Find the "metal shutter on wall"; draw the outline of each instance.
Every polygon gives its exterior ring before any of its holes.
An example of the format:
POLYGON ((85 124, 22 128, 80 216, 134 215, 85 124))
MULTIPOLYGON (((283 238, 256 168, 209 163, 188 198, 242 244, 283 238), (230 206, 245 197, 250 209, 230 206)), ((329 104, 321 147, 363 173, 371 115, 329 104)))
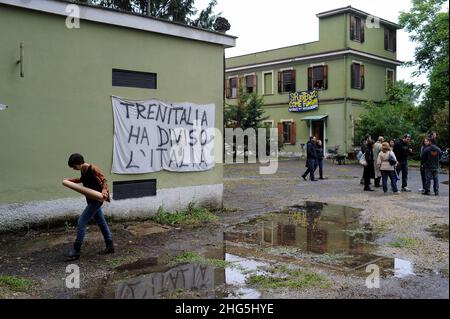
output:
POLYGON ((112 86, 129 87, 138 88, 157 89, 157 74, 155 73, 142 72, 125 70, 117 69, 112 69, 112 86))

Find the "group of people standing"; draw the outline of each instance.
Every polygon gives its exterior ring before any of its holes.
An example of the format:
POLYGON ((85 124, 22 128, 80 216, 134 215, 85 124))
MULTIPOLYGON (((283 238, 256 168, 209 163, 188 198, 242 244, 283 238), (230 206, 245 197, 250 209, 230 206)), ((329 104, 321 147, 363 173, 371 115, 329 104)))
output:
MULTIPOLYGON (((384 137, 380 136, 375 143, 369 135, 364 139, 361 148, 361 152, 364 158, 364 168, 363 177, 361 183, 364 184, 364 191, 375 191, 370 187, 372 178, 376 187, 382 187, 385 194, 388 192, 388 178, 390 181, 392 190, 394 194, 399 194, 397 182, 401 173, 401 192, 412 192, 408 187, 408 158, 412 155, 413 151, 411 147, 411 135, 405 134, 401 140, 385 142, 384 137)), ((439 182, 438 178, 439 162, 442 152, 436 144, 437 140, 436 133, 432 132, 429 137, 424 139, 420 154, 421 164, 422 190, 422 195, 430 195, 431 181, 433 179, 433 190, 435 195, 439 196, 439 182)))
POLYGON ((319 167, 319 179, 321 180, 325 179, 323 175, 324 150, 322 145, 322 141, 313 136, 314 137, 310 137, 309 141, 306 146, 307 155, 307 159, 306 164, 307 169, 302 177, 306 182, 308 173, 310 177, 310 181, 318 181, 315 177, 315 172, 319 167))

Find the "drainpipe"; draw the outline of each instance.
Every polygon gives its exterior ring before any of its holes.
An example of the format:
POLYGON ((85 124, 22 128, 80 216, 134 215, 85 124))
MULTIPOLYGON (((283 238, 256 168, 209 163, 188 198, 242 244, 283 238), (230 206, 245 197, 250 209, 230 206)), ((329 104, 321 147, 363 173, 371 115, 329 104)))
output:
MULTIPOLYGON (((344 149, 346 154, 348 150, 348 145, 347 141, 348 137, 348 129, 347 112, 348 110, 347 105, 348 91, 347 87, 348 81, 348 73, 347 56, 345 53, 344 58, 344 126, 345 124, 344 131, 344 149)), ((348 33, 349 29, 348 20, 348 13, 344 14, 345 30, 344 48, 346 49, 347 47, 347 43, 349 34, 348 33)))

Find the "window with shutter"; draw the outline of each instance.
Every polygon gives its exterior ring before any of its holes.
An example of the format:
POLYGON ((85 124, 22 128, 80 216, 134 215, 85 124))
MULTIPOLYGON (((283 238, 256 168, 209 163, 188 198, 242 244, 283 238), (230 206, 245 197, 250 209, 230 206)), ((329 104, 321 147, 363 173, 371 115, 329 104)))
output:
POLYGON ((283 121, 282 124, 283 143, 286 144, 291 144, 292 132, 292 124, 294 124, 290 121, 283 121))
POLYGON ((230 94, 230 98, 237 98, 238 92, 238 78, 236 77, 234 77, 229 79, 230 94))
POLYGON ((291 92, 295 92, 296 88, 296 71, 294 70, 284 70, 286 71, 279 72, 279 91, 280 93, 291 92))
POLYGON ((267 72, 269 73, 264 73, 263 79, 264 81, 263 86, 263 90, 264 88, 263 94, 268 95, 273 94, 273 73, 271 72, 267 72))
POLYGON ((246 93, 252 93, 256 92, 256 75, 248 75, 246 76, 245 77, 245 87, 246 93))
POLYGON ((388 87, 392 87, 394 84, 394 71, 388 69, 387 72, 387 85, 388 87))
POLYGON ((396 30, 392 30, 385 27, 384 30, 384 48, 389 51, 396 52, 396 30))
POLYGON ((327 88, 327 78, 328 70, 327 66, 323 65, 319 66, 315 66, 308 69, 308 87, 309 89, 322 90, 327 88))
POLYGON ((365 26, 364 21, 360 17, 352 16, 350 18, 350 40, 356 41, 361 43, 364 42, 364 30, 365 26))
POLYGON ((358 63, 352 63, 351 68, 351 88, 356 89, 364 89, 364 65, 362 65, 358 63))

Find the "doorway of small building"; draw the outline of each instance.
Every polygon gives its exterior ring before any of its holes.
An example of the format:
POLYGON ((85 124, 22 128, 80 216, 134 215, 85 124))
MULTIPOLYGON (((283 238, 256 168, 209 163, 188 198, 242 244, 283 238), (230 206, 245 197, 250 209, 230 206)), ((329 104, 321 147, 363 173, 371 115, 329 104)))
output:
POLYGON ((324 126, 324 121, 312 121, 311 124, 311 136, 315 136, 316 138, 317 139, 322 141, 323 144, 324 140, 324 130, 325 124, 324 126))
POLYGON ((328 115, 320 115, 318 116, 309 116, 302 119, 305 121, 307 121, 309 129, 309 136, 315 136, 316 138, 317 139, 322 141, 322 146, 324 151, 324 155, 326 156, 328 155, 327 148, 327 123, 326 123, 328 115))

